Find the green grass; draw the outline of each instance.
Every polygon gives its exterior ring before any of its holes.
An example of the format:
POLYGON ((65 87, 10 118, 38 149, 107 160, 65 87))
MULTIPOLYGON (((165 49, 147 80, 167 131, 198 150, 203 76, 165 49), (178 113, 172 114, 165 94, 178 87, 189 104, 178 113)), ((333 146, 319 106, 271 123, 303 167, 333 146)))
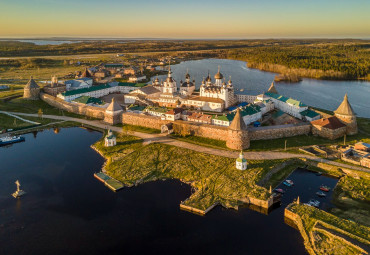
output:
POLYGON ((357 118, 357 122, 359 131, 361 131, 367 133, 369 136, 370 134, 370 119, 366 118, 357 118))
POLYGON ((50 115, 63 115, 71 117, 80 118, 86 118, 85 116, 67 112, 68 111, 63 111, 48 104, 41 100, 29 100, 21 98, 17 98, 6 102, 1 102, 0 100, 0 111, 18 112, 27 113, 37 114, 40 108, 42 110, 43 114, 50 115))
POLYGON ((0 94, 0 99, 4 99, 12 96, 19 96, 23 95, 23 90, 15 90, 13 91, 1 91, 0 94))
MULTIPOLYGON (((34 127, 35 125, 13 117, 5 114, 0 114, 0 130, 5 129, 15 129, 13 130, 20 129, 24 129, 30 127, 34 127)), ((52 123, 58 123, 63 121, 58 120, 48 119, 36 117, 22 116, 20 116, 24 119, 40 123, 42 125, 44 125, 52 123)))
POLYGON ((121 124, 117 124, 114 126, 121 127, 122 127, 122 129, 126 134, 130 134, 133 131, 145 133, 152 134, 159 134, 161 131, 157 129, 140 126, 125 124, 123 124, 119 123, 121 124))
POLYGON ((178 135, 174 134, 170 136, 178 140, 190 143, 208 147, 220 149, 228 149, 226 145, 226 142, 224 141, 213 139, 203 137, 195 136, 185 136, 185 137, 178 135))
POLYGON ((333 202, 336 206, 336 208, 331 209, 331 212, 336 215, 343 218, 350 219, 370 227, 370 219, 369 215, 370 207, 370 174, 363 172, 356 172, 352 175, 347 175, 341 178, 334 190, 333 202))
MULTIPOLYGON (((370 244, 370 228, 362 225, 355 222, 343 219, 338 217, 334 215, 313 207, 301 204, 292 203, 288 207, 289 210, 299 215, 301 219, 303 224, 304 230, 308 233, 315 231, 315 225, 319 222, 324 223, 325 226, 338 232, 342 232, 345 231, 349 237, 368 245, 370 244)), ((311 240, 311 242, 315 242, 315 240, 311 240)))
MULTIPOLYGON (((141 148, 143 140, 139 138, 132 136, 125 135, 121 133, 114 133, 116 136, 117 145, 115 146, 109 147, 105 147, 104 144, 104 139, 99 140, 98 142, 94 144, 95 149, 102 153, 104 157, 110 160, 113 158, 115 159, 123 157, 136 150, 141 148)), ((103 137, 104 138, 106 134, 104 134, 103 137)))
POLYGON ((104 147, 101 140, 94 146, 104 155, 109 159, 105 169, 109 175, 125 184, 125 186, 132 186, 141 183, 153 181, 161 179, 178 179, 186 183, 190 183, 196 190, 184 204, 204 210, 217 202, 228 208, 238 208, 242 201, 246 196, 250 196, 265 200, 270 196, 268 190, 256 184, 265 173, 278 164, 285 160, 249 161, 248 170, 242 171, 235 169, 235 159, 206 154, 168 145, 153 143, 143 147, 139 139, 128 136, 119 136, 119 144, 115 147, 104 147))
POLYGON ((0 130, 6 129, 23 128, 34 126, 34 124, 29 123, 13 117, 3 114, 0 113, 0 130))

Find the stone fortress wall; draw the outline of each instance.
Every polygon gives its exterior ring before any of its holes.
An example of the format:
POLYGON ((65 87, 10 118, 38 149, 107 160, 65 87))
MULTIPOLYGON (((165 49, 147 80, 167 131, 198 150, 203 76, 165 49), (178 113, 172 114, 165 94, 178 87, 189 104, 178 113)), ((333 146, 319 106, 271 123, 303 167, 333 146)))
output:
POLYGON ((250 140, 266 140, 273 139, 303 135, 308 135, 311 131, 311 127, 310 123, 302 123, 298 124, 291 124, 275 126, 257 127, 248 128, 250 140))
POLYGON ((43 93, 41 93, 40 98, 44 101, 50 105, 65 111, 96 118, 99 119, 104 119, 105 115, 105 108, 90 106, 82 104, 70 103, 63 100, 59 98, 43 93))
MULTIPOLYGON (((295 136, 298 135, 309 134, 311 130, 311 126, 308 122, 307 124, 273 126, 267 127, 249 128, 248 131, 250 140, 264 140, 295 136)), ((40 96, 43 101, 53 106, 66 111, 103 120, 105 117, 105 108, 84 105, 82 104, 70 103, 47 94, 41 94, 40 96)), ((197 136, 224 141, 228 141, 228 129, 227 127, 204 124, 194 123, 180 120, 176 120, 174 123, 183 127, 191 134, 197 136)), ((157 129, 161 129, 162 125, 172 122, 167 120, 162 120, 157 117, 134 113, 124 112, 121 117, 122 123, 125 124, 134 125, 157 129)))

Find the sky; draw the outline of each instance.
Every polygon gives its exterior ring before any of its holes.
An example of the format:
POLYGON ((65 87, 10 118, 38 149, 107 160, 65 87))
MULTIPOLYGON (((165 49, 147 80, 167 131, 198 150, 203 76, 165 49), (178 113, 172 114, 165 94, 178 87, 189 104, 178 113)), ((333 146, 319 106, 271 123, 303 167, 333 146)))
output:
POLYGON ((137 38, 174 38, 189 39, 272 38, 370 38, 370 0, 235 0, 133 0, 129 1, 121 0, 0 0, 0 37, 94 37, 137 38))

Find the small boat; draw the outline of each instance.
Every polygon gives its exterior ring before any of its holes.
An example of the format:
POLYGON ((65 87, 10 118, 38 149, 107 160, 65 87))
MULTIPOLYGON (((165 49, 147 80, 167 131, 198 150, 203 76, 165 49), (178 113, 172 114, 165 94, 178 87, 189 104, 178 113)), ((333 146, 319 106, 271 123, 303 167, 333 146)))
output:
POLYGON ((321 176, 323 174, 321 172, 317 172, 316 175, 317 176, 321 176))
POLYGON ((286 192, 282 189, 278 188, 278 189, 273 190, 277 192, 283 194, 286 192))
POLYGON ((286 180, 286 182, 292 185, 294 185, 294 182, 291 180, 286 180))
POLYGON ((289 187, 293 186, 292 185, 292 184, 285 181, 284 180, 283 184, 289 187))
POLYGON ((324 192, 320 191, 319 191, 315 193, 317 194, 315 195, 318 195, 320 197, 326 197, 326 194, 324 192))
POLYGON ((11 195, 15 198, 18 198, 26 194, 26 192, 20 189, 20 185, 21 186, 18 180, 17 179, 15 183, 17 186, 17 190, 11 195))
POLYGON ((310 204, 312 206, 317 207, 317 209, 320 205, 320 202, 317 200, 312 199, 307 203, 310 204))
POLYGON ((330 187, 323 185, 321 185, 320 188, 320 190, 327 192, 331 191, 330 190, 330 187))
POLYGON ((25 141, 25 138, 21 136, 8 136, 0 138, 0 146, 2 146, 11 144, 19 142, 21 142, 25 141))
POLYGON ((243 90, 245 89, 240 89, 241 92, 245 91, 243 90))

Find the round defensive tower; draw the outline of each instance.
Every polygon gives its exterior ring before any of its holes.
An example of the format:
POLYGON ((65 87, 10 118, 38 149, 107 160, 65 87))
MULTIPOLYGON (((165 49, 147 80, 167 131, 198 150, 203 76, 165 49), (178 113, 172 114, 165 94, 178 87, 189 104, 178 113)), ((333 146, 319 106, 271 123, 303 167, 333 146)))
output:
POLYGON ((28 99, 35 100, 39 99, 40 92, 40 88, 35 81, 34 82, 32 75, 30 79, 24 88, 24 93, 23 98, 28 99))
POLYGON ((250 144, 250 141, 247 129, 247 127, 241 115, 240 110, 239 108, 238 108, 235 116, 231 124, 228 128, 228 135, 226 143, 227 147, 231 149, 237 150, 241 150, 249 148, 250 144))
POLYGON ((346 131, 347 135, 353 135, 358 133, 358 131, 356 115, 348 100, 348 96, 349 95, 345 94, 343 101, 340 105, 337 110, 334 111, 335 115, 341 122, 347 126, 347 130, 346 131))

